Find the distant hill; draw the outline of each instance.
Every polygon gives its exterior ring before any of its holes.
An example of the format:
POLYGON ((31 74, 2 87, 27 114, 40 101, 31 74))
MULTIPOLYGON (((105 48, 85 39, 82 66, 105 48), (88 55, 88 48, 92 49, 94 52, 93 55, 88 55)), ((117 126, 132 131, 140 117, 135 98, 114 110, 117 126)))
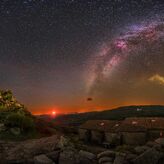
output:
POLYGON ((95 112, 80 113, 63 115, 57 116, 54 120, 55 123, 58 124, 64 125, 77 126, 84 122, 88 120, 94 120, 98 119, 107 120, 109 119, 114 120, 122 120, 128 117, 164 117, 164 106, 158 105, 149 105, 145 106, 126 106, 113 109, 96 112, 94 111, 95 112))

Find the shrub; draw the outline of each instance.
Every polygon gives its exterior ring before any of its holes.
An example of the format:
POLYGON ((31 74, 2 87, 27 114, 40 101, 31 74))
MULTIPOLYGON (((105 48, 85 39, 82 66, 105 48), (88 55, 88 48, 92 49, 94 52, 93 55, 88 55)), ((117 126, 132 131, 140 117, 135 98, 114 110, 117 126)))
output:
POLYGON ((26 132, 33 130, 34 130, 35 127, 33 119, 29 117, 25 116, 24 115, 22 122, 23 130, 26 132))
POLYGON ((0 104, 0 110, 2 111, 6 109, 5 105, 1 103, 0 104))
POLYGON ((0 123, 4 123, 4 121, 5 121, 8 114, 9 113, 3 112, 1 110, 0 115, 0 123))
POLYGON ((9 89, 8 91, 1 91, 2 93, 1 94, 4 100, 10 100, 8 101, 12 100, 12 93, 9 89))
POLYGON ((22 132, 28 132, 34 130, 34 122, 32 118, 22 115, 18 113, 11 113, 7 118, 5 122, 5 124, 6 126, 11 128, 12 127, 16 127, 20 128, 22 132))

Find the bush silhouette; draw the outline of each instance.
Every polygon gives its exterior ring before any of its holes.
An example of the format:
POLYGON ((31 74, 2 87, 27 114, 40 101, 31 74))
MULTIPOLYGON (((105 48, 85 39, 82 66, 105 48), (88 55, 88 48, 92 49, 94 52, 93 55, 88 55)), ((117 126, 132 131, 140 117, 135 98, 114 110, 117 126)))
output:
POLYGON ((34 130, 34 123, 33 119, 27 116, 17 113, 11 113, 7 118, 5 124, 7 127, 11 128, 16 127, 20 128, 21 132, 29 132, 33 130, 34 130))

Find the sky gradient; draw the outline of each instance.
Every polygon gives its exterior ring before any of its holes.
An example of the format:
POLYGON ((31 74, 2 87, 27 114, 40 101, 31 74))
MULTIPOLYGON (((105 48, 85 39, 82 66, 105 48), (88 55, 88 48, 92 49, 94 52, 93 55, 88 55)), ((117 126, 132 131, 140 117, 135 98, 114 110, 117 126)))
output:
POLYGON ((163 64, 164 58, 164 2, 161 0, 70 0, 0 0, 0 89, 11 89, 19 101, 26 105, 31 112, 36 114, 49 113, 54 110, 59 113, 80 112, 105 109, 126 105, 163 104, 164 90, 164 68, 163 64), (92 98, 92 101, 87 101, 88 96, 92 98))

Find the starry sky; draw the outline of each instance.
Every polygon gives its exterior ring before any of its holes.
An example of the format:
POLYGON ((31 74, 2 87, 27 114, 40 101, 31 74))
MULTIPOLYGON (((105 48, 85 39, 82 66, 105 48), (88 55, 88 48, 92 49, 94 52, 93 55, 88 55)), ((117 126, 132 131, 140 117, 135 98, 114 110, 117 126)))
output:
POLYGON ((163 63, 164 59, 164 4, 163 0, 0 0, 0 89, 11 89, 18 100, 25 104, 32 113, 36 114, 49 113, 54 110, 58 113, 81 112, 96 110, 108 109, 119 106, 129 105, 164 104, 164 67, 163 63), (90 97, 90 101, 86 100, 90 97))

